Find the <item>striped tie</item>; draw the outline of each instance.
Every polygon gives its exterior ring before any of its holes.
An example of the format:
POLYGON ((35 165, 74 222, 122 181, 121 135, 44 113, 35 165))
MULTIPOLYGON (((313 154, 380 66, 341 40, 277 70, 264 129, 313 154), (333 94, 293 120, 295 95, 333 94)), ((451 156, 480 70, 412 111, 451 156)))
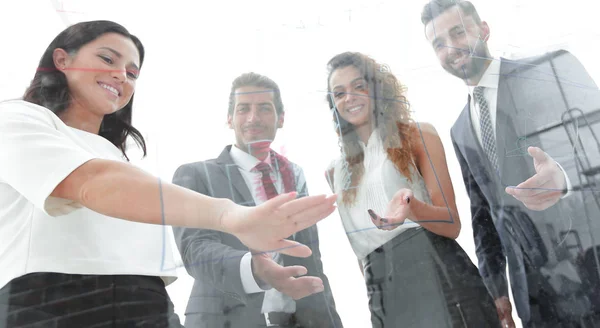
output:
POLYGON ((278 193, 275 187, 274 183, 271 178, 271 167, 267 164, 263 162, 258 163, 255 168, 262 173, 262 183, 268 200, 269 199, 273 198, 278 195, 278 193))

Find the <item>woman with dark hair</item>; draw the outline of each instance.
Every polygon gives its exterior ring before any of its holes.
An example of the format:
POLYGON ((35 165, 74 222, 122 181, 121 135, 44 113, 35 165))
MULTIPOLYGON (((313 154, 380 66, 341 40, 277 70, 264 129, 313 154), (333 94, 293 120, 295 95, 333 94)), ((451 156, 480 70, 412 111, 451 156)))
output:
POLYGON ((461 226, 455 203, 454 194, 440 138, 431 124, 413 122, 403 86, 389 70, 363 54, 346 52, 333 57, 328 64, 328 100, 340 141, 341 155, 326 172, 332 190, 339 195, 338 209, 352 247, 357 256, 366 281, 373 327, 500 327, 493 301, 487 291, 476 268, 455 240, 459 234, 461 226))
POLYGON ((156 327, 181 326, 164 287, 176 279, 171 249, 165 240, 164 225, 212 229, 233 234, 253 250, 274 250, 296 256, 310 256, 310 249, 284 238, 315 223, 333 212, 335 197, 315 196, 295 200, 295 193, 281 195, 258 207, 242 207, 227 199, 215 199, 160 180, 130 165, 125 154, 127 137, 132 137, 145 152, 144 138, 131 124, 133 95, 144 57, 144 49, 140 41, 123 27, 110 21, 93 21, 71 25, 55 38, 43 55, 38 69, 22 100, 0 102, 0 269, 0 327, 31 325, 47 327, 156 327))

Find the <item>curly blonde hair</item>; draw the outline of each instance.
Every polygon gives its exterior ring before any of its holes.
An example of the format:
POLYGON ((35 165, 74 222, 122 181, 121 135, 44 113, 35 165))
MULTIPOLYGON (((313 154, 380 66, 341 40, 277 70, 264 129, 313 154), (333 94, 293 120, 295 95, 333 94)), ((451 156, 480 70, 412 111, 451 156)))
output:
POLYGON ((350 186, 342 191, 342 202, 347 205, 354 203, 356 199, 357 187, 364 173, 364 153, 359 143, 359 137, 353 125, 342 118, 335 107, 329 83, 332 74, 335 70, 351 66, 357 68, 368 84, 369 97, 373 99, 374 106, 372 115, 379 130, 383 145, 386 150, 388 157, 402 174, 411 180, 411 174, 410 167, 416 168, 413 159, 412 149, 413 121, 410 114, 410 106, 405 95, 406 89, 390 71, 386 66, 378 63, 366 55, 355 52, 346 52, 334 56, 328 63, 328 93, 327 100, 333 113, 333 118, 336 128, 336 132, 340 138, 340 149, 351 175, 350 186))

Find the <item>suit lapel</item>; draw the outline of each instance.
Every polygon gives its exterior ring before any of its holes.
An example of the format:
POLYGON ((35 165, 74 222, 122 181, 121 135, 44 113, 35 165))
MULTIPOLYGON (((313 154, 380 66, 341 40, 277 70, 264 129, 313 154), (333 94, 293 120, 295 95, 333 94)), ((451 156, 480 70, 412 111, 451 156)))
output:
POLYGON ((255 203, 248 187, 245 182, 245 181, 240 172, 238 166, 234 162, 230 155, 231 144, 224 149, 217 159, 217 161, 225 178, 229 183, 230 188, 232 188, 231 193, 233 198, 232 200, 240 205, 251 206, 255 206, 255 203), (238 197, 236 197, 236 192, 238 197))
POLYGON ((526 116, 518 112, 525 109, 516 108, 510 85, 511 78, 519 64, 502 59, 501 64, 497 98, 496 121, 496 133, 497 149, 500 172, 500 180, 504 186, 517 184, 521 182, 515 173, 513 168, 521 166, 524 157, 528 157, 526 150, 525 142, 518 136, 517 132, 515 119, 526 116))
POLYGON ((468 100, 457 122, 457 127, 455 130, 460 133, 455 134, 457 145, 464 147, 464 155, 467 162, 473 163, 477 162, 490 164, 483 149, 478 141, 473 124, 470 107, 471 99, 469 94, 468 100), (476 151, 467 151, 469 148, 476 151), (473 156, 479 156, 476 158, 473 156))

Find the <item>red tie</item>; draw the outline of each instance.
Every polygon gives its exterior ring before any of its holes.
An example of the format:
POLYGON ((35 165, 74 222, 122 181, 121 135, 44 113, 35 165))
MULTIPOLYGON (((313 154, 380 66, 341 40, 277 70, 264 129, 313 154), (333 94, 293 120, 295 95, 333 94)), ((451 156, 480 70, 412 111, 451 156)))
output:
POLYGON ((278 193, 272 180, 270 175, 271 171, 271 167, 267 164, 263 162, 258 163, 255 168, 261 172, 262 174, 262 183, 268 200, 275 197, 279 194, 278 193))

